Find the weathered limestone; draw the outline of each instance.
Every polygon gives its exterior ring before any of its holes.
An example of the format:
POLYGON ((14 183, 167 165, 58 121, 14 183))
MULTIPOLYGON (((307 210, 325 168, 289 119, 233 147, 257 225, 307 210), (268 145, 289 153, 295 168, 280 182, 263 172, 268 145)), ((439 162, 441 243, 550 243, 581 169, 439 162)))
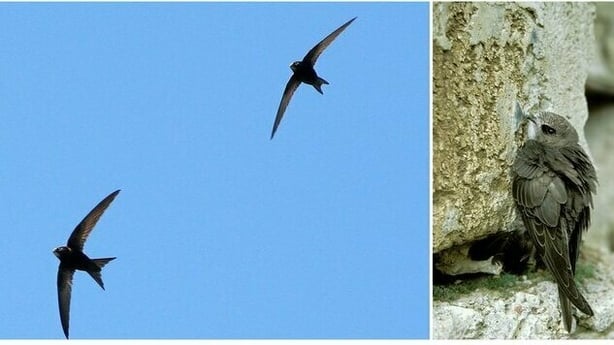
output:
POLYGON ((587 89, 593 92, 603 93, 610 96, 614 95, 614 3, 595 3, 596 9, 595 32, 596 44, 594 50, 594 60, 589 69, 589 76, 587 82, 587 89))
POLYGON ((596 247, 602 247, 610 251, 614 251, 614 212, 612 212, 614 201, 614 106, 614 101, 609 105, 603 105, 591 110, 591 115, 585 129, 587 134, 588 142, 592 152, 599 182, 597 194, 594 199, 594 209, 592 213, 592 217, 591 226, 585 238, 585 242, 589 242, 596 247))
POLYGON ((510 190, 509 168, 521 139, 515 135, 519 124, 514 116, 514 105, 517 98, 527 111, 549 110, 570 118, 582 138, 587 112, 584 90, 590 56, 593 52, 592 26, 594 14, 594 6, 587 3, 436 3, 433 7, 433 72, 433 176, 433 243, 434 253, 508 228, 515 217, 510 190))
MULTIPOLYGON (((576 315, 579 320, 579 325, 572 334, 568 334, 562 325, 556 284, 550 278, 549 274, 544 272, 543 278, 533 281, 518 276, 517 287, 495 290, 481 288, 450 301, 433 300, 433 339, 559 339, 582 338, 614 338, 614 300, 611 292, 614 285, 614 255, 610 252, 591 247, 582 258, 584 267, 589 267, 594 272, 592 277, 580 286, 596 314, 589 318, 576 310, 576 315)), ((500 278, 493 277, 488 279, 495 280, 500 278)))

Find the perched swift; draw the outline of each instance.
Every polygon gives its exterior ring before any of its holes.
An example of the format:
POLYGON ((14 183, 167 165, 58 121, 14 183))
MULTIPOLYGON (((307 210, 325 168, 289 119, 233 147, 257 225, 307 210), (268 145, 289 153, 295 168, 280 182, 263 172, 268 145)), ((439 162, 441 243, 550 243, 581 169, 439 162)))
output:
POLYGON ((107 258, 91 259, 83 252, 84 244, 97 222, 104 212, 121 190, 117 190, 108 196, 92 209, 89 213, 75 228, 69 238, 66 246, 61 246, 54 249, 53 252, 60 261, 58 270, 57 283, 59 310, 62 327, 66 338, 69 339, 69 319, 72 282, 75 270, 81 270, 87 272, 97 283, 104 291, 104 285, 101 274, 101 269, 109 262, 116 257, 107 258))
POLYGON ((276 116, 271 135, 272 139, 279 125, 291 98, 301 82, 312 85, 320 94, 323 94, 321 87, 322 84, 330 84, 325 80, 318 76, 314 68, 315 63, 322 52, 334 41, 336 37, 348 27, 357 17, 354 17, 330 34, 310 50, 305 56, 302 61, 295 61, 290 66, 293 72, 293 74, 286 85, 282 97, 276 116))
POLYGON ((595 170, 588 156, 578 143, 578 133, 564 117, 550 112, 543 112, 535 116, 523 116, 528 119, 528 138, 519 150, 512 168, 512 193, 519 213, 539 256, 554 277, 557 284, 562 316, 566 330, 570 332, 572 328, 572 304, 585 314, 592 316, 593 312, 589 304, 576 286, 574 278, 583 232, 589 228, 592 203, 592 195, 596 190, 597 179, 595 170))

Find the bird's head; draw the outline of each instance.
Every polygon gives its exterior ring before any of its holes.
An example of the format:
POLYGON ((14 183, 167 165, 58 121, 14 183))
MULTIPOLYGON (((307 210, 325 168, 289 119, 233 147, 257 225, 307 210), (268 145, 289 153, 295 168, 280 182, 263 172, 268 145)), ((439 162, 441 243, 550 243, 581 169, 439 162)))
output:
POLYGON ((570 145, 574 145, 578 144, 578 135, 575 129, 567 119, 557 114, 550 112, 540 112, 537 116, 529 115, 527 116, 528 122, 528 138, 555 147, 564 147, 570 145))
POLYGON ((296 72, 301 62, 300 61, 296 61, 294 62, 290 65, 290 69, 291 68, 293 72, 296 72))
POLYGON ((54 255, 58 258, 60 258, 65 255, 71 252, 71 250, 69 247, 65 246, 61 246, 56 248, 53 250, 54 255))

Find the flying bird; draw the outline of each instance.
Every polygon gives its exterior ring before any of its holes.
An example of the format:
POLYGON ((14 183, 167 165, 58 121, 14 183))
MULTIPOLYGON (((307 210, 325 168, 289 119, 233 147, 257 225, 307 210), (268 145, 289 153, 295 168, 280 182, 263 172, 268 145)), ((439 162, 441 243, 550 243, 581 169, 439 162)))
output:
POLYGON ((118 194, 121 190, 116 190, 95 206, 75 228, 67 241, 67 245, 58 247, 53 250, 54 255, 60 260, 57 279, 58 300, 61 324, 66 338, 69 339, 69 320, 72 283, 73 277, 75 270, 81 270, 87 272, 104 291, 104 285, 101 274, 101 269, 109 262, 116 257, 94 259, 90 259, 83 251, 84 244, 99 219, 107 208, 118 194))
POLYGON ((325 80, 318 76, 314 68, 315 63, 322 52, 334 41, 336 37, 348 27, 357 17, 354 17, 334 31, 311 49, 304 57, 302 61, 295 61, 290 66, 294 74, 290 78, 285 87, 281 101, 278 108, 270 139, 272 139, 279 125, 291 98, 301 82, 311 85, 321 94, 323 93, 321 88, 322 84, 330 84, 325 80))
POLYGON ((525 115, 528 120, 528 138, 519 150, 512 168, 512 193, 516 203, 517 210, 539 255, 557 283, 560 306, 565 328, 569 333, 572 327, 572 304, 585 314, 592 316, 593 312, 589 304, 579 290, 574 280, 576 265, 580 249, 582 234, 589 228, 592 203, 592 194, 596 192, 597 179, 595 169, 589 157, 578 143, 578 134, 572 125, 562 116, 549 112, 541 112, 537 116, 525 115))

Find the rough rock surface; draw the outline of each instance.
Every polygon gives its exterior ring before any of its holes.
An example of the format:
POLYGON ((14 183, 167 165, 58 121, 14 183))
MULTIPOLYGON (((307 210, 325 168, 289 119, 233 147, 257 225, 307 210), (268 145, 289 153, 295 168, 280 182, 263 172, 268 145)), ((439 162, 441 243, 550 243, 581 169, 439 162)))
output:
POLYGON ((614 95, 614 3, 596 3, 596 18, 594 26, 595 36, 596 40, 594 60, 590 67, 587 83, 587 88, 593 92, 603 93, 609 95, 614 95))
POLYGON ((511 196, 509 169, 521 140, 516 134, 518 123, 514 116, 514 105, 517 98, 527 111, 550 110, 567 117, 578 130, 580 137, 584 138, 583 127, 587 114, 584 88, 590 56, 593 52, 593 28, 594 6, 588 3, 434 3, 433 8, 433 174, 433 247, 435 253, 508 228, 516 216, 511 196))
MULTIPOLYGON (((542 271, 531 279, 518 277, 518 281, 513 288, 504 288, 496 289, 478 288, 471 292, 446 301, 434 299, 433 304, 433 331, 432 335, 434 339, 563 339, 586 338, 614 338, 614 300, 611 292, 614 288, 614 256, 611 252, 591 247, 580 259, 584 266, 588 266, 593 273, 580 286, 596 314, 590 318, 578 311, 574 312, 579 322, 572 334, 566 332, 561 321, 557 287, 549 273, 542 271)), ((498 276, 483 279, 498 280, 498 276)))
POLYGON ((585 241, 596 247, 601 247, 605 250, 614 251, 614 212, 611 211, 614 204, 614 101, 610 104, 604 104, 591 109, 591 114, 585 128, 588 142, 592 152, 599 182, 597 193, 594 199, 594 209, 592 215, 592 220, 590 229, 585 237, 585 241))

